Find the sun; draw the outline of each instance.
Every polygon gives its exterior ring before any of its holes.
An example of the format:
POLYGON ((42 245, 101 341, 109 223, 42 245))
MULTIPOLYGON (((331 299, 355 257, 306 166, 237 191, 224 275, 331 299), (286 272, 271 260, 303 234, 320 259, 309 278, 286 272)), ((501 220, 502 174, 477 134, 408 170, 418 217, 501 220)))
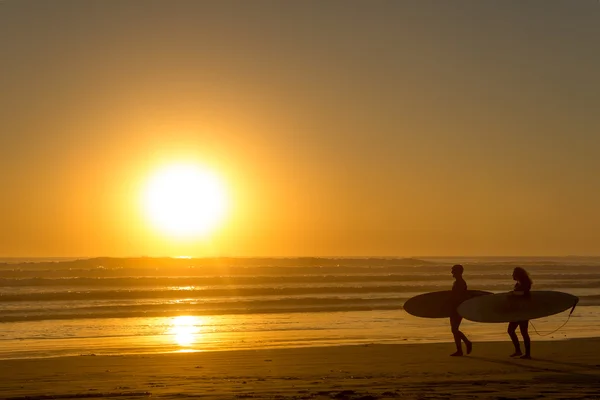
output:
POLYGON ((204 236, 217 227, 224 217, 228 202, 224 185, 221 179, 209 170, 194 164, 174 164, 161 169, 151 176, 148 182, 143 195, 144 210, 151 223, 163 233, 173 237, 186 238, 204 236))

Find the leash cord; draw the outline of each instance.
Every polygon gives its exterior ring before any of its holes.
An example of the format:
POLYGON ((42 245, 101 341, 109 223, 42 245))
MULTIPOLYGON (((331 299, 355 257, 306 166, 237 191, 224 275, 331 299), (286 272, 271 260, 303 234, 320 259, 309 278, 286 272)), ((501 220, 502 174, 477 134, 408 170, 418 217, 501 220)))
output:
POLYGON ((573 308, 569 314, 567 319, 566 320, 563 324, 553 331, 545 334, 540 334, 537 330, 532 322, 530 320, 529 323, 534 329, 535 333, 539 335, 540 336, 547 336, 556 332, 565 326, 568 322, 570 318, 575 307, 574 305, 573 308))

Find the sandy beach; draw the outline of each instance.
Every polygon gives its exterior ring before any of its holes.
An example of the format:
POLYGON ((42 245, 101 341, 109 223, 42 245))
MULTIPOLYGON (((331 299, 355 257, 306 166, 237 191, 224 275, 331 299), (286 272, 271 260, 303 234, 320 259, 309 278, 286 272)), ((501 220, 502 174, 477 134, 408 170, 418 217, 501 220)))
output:
POLYGON ((6 360, 0 362, 0 391, 2 399, 119 398, 151 397, 169 399, 199 398, 208 399, 233 398, 286 399, 432 399, 455 398, 484 399, 596 399, 600 398, 600 339, 577 339, 565 341, 533 342, 533 360, 510 359, 511 346, 509 342, 476 343, 473 354, 460 358, 448 357, 453 350, 452 344, 334 346, 319 348, 205 352, 149 355, 86 356, 39 359, 6 360))

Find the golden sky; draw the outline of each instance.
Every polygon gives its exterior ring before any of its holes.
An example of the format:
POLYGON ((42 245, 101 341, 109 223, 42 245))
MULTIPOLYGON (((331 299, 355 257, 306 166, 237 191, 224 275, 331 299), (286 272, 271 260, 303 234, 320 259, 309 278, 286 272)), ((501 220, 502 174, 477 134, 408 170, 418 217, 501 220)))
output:
POLYGON ((0 184, 2 188, 0 256, 217 256, 600 255, 600 4, 596 1, 276 1, 6 1, 0 2, 0 184), (225 217, 210 235, 180 240, 151 227, 140 200, 146 182, 160 167, 181 162, 192 162, 216 174, 227 189, 229 204, 225 217))

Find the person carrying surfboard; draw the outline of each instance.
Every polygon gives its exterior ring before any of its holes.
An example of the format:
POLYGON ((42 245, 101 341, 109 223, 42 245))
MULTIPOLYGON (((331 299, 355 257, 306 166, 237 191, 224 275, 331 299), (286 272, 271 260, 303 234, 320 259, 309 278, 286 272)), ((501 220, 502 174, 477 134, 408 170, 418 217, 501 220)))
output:
POLYGON ((467 284, 463 277, 464 269, 462 265, 458 264, 452 267, 451 271, 452 275, 455 279, 452 289, 453 298, 453 302, 455 305, 454 310, 450 318, 451 332, 452 330, 457 351, 450 356, 463 356, 462 345, 461 341, 465 342, 467 354, 470 354, 472 350, 472 342, 467 339, 463 332, 461 332, 459 328, 463 318, 459 314, 456 309, 465 298, 467 290, 467 284))
MULTIPOLYGON (((509 336, 510 337, 515 348, 515 352, 510 357, 519 357, 523 359, 531 359, 530 344, 530 337, 528 333, 529 320, 522 321, 509 322, 507 331, 509 336), (516 332, 516 327, 519 327, 523 339, 525 350, 525 355, 522 354, 518 338, 516 332)), ((514 268, 512 276, 516 283, 513 290, 512 295, 519 296, 529 297, 532 285, 532 281, 526 270, 520 267, 514 268)))

